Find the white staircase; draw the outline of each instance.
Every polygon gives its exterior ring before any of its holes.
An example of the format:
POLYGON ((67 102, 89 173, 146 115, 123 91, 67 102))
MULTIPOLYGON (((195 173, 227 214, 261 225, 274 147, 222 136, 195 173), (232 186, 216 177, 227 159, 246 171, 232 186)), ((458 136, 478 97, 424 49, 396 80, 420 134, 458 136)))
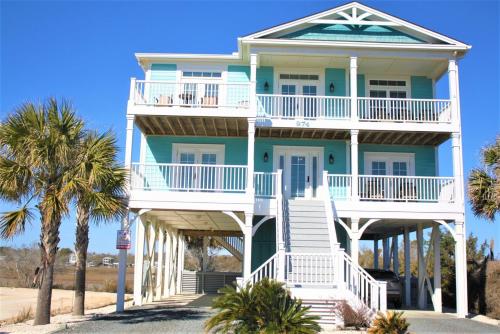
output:
POLYGON ((243 259, 243 240, 241 237, 235 236, 214 236, 213 238, 219 245, 223 247, 227 250, 236 258, 240 261, 244 260, 243 259))
MULTIPOLYGON (((280 183, 277 187, 277 203, 278 251, 269 259, 253 272, 246 282, 254 283, 266 277, 283 281, 290 290, 293 296, 302 299, 305 305, 311 306, 310 313, 321 316, 320 324, 324 327, 336 326, 341 322, 334 315, 333 310, 338 302, 345 300, 353 306, 363 305, 370 309, 373 314, 386 310, 386 285, 375 280, 362 268, 347 255, 337 242, 334 221, 334 215, 328 190, 324 188, 321 200, 306 200, 300 199, 282 200, 280 183)), ((328 185, 327 174, 324 173, 323 185, 328 185)))

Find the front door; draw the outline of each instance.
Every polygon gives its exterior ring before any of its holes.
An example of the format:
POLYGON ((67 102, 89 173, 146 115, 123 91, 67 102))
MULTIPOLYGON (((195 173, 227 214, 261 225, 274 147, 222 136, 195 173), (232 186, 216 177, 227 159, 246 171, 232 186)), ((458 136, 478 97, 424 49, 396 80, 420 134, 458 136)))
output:
POLYGON ((282 169, 283 173, 283 193, 286 198, 298 198, 311 199, 318 197, 318 188, 320 185, 320 174, 321 176, 320 166, 321 148, 307 148, 291 147, 287 148, 283 147, 279 147, 275 149, 276 153, 275 170, 282 169))

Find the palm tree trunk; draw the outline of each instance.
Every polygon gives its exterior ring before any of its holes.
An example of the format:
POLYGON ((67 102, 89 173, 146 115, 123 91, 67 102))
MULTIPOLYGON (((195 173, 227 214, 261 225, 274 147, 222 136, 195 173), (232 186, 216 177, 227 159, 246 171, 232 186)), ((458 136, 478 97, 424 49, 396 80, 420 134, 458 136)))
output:
POLYGON ((41 211, 42 220, 40 249, 41 251, 41 284, 38 292, 37 305, 34 322, 34 325, 44 325, 50 323, 52 290, 53 281, 54 267, 59 239, 59 227, 62 219, 58 216, 49 221, 45 219, 48 215, 41 211))
POLYGON ((89 240, 88 234, 89 234, 89 209, 78 204, 77 211, 77 218, 76 237, 75 248, 76 262, 75 285, 75 294, 73 310, 73 315, 80 316, 84 316, 86 281, 86 266, 87 252, 89 240))

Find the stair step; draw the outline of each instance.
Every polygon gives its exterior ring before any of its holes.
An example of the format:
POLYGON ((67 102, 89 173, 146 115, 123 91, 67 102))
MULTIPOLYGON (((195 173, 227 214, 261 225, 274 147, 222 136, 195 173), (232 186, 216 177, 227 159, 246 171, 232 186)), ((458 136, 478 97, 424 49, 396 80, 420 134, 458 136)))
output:
POLYGON ((324 234, 318 234, 317 231, 309 231, 312 232, 317 232, 313 234, 307 234, 291 233, 290 235, 290 239, 294 241, 328 241, 329 243, 329 237, 328 233, 324 234))
MULTIPOLYGON (((308 216, 307 219, 307 222, 311 224, 321 224, 317 226, 327 226, 326 217, 314 217, 308 216)), ((290 224, 291 225, 295 223, 303 223, 306 218, 306 217, 291 216, 288 220, 290 224)))
POLYGON ((320 200, 288 200, 288 205, 291 206, 311 206, 309 207, 318 206, 323 206, 325 205, 324 201, 320 200))
POLYGON ((300 217, 306 219, 310 218, 311 217, 317 217, 322 218, 326 220, 326 215, 324 211, 291 211, 288 213, 288 217, 300 217))

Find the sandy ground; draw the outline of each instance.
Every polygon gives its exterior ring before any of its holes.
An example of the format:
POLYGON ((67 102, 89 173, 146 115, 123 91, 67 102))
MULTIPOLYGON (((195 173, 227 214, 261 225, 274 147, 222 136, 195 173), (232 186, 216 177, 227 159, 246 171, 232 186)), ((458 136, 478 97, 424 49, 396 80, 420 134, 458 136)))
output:
MULTIPOLYGON (((0 323, 15 316, 25 309, 26 310, 31 307, 33 315, 36 307, 38 289, 0 287, 0 323)), ((56 314, 67 313, 72 312, 72 307, 74 295, 74 291, 70 290, 64 290, 54 289, 52 293, 52 312, 56 314)), ((116 303, 116 295, 113 293, 86 291, 86 309, 93 309, 116 303)))

